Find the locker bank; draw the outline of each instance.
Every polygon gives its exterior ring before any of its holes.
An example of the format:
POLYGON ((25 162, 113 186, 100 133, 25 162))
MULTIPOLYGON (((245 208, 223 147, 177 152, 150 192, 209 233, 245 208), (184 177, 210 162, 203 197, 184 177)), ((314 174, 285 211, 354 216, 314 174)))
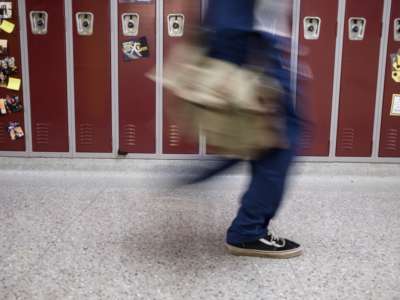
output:
MULTIPOLYGON (((0 2, 0 48, 1 52, 0 95, 0 156, 47 157, 142 158, 209 158, 206 140, 199 134, 198 139, 187 141, 182 134, 182 128, 169 112, 177 104, 160 82, 154 83, 145 75, 152 72, 161 77, 165 60, 171 48, 185 40, 188 28, 200 24, 206 1, 190 0, 16 0, 0 2)), ((299 159, 317 161, 355 161, 400 162, 400 0, 294 0, 293 4, 292 65, 292 84, 294 89, 301 85, 305 89, 296 94, 296 109, 309 120, 300 140, 299 159), (305 72, 307 76, 296 76, 305 72)))

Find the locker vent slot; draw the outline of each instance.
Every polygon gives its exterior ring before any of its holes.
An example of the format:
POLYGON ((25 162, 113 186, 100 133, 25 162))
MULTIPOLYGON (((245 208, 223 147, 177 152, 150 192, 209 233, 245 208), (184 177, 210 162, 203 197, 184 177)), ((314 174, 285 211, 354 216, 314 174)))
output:
POLYGON ((348 150, 353 150, 354 146, 355 134, 355 130, 351 128, 345 128, 342 132, 340 144, 342 148, 340 149, 350 151, 348 150))
POLYGON ((390 151, 397 151, 399 148, 399 130, 395 129, 388 129, 386 132, 384 146, 385 150, 390 151))
POLYGON ((181 137, 179 129, 177 125, 170 125, 169 128, 169 146, 173 147, 177 147, 180 145, 181 141, 181 137))
POLYGON ((44 145, 48 145, 49 143, 49 132, 50 124, 48 123, 36 123, 35 128, 35 135, 37 144, 44 145))
POLYGON ((137 144, 137 136, 136 125, 130 124, 128 124, 124 126, 124 141, 126 145, 132 146, 136 146, 137 144))
POLYGON ((307 150, 311 149, 313 140, 313 134, 311 129, 304 129, 304 131, 302 134, 300 141, 299 146, 301 150, 307 150))
POLYGON ((82 145, 93 145, 94 143, 94 129, 93 125, 88 123, 83 123, 85 124, 80 124, 79 129, 79 143, 82 145))
POLYGON ((5 143, 7 138, 6 125, 5 123, 0 122, 0 144, 1 144, 5 143))

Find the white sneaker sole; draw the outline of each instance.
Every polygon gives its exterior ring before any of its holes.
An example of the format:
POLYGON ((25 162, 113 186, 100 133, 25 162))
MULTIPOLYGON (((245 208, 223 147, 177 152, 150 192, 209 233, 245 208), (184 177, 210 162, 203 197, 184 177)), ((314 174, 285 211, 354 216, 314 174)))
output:
POLYGON ((238 256, 264 257, 267 258, 286 259, 295 257, 299 256, 303 254, 303 251, 301 247, 295 249, 283 251, 266 251, 251 249, 245 249, 226 244, 226 246, 227 252, 233 255, 238 256))

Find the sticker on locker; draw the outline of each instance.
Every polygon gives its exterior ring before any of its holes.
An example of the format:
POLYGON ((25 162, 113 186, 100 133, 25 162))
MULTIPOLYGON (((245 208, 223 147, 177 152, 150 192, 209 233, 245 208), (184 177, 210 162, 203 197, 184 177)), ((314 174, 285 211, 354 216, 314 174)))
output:
POLYGON ((392 100, 391 112, 390 115, 393 116, 400 116, 400 94, 394 94, 392 100))
POLYGON ((392 77, 395 82, 400 83, 400 52, 396 53, 398 54, 393 54, 391 55, 392 65, 392 77))
POLYGON ((3 20, 0 26, 0 29, 10 34, 11 33, 14 31, 15 25, 14 23, 13 25, 13 23, 6 20, 3 20))
POLYGON ((143 58, 146 58, 150 55, 148 42, 146 37, 141 37, 140 39, 136 39, 128 41, 122 43, 122 49, 124 56, 124 60, 126 61, 135 60, 143 58))

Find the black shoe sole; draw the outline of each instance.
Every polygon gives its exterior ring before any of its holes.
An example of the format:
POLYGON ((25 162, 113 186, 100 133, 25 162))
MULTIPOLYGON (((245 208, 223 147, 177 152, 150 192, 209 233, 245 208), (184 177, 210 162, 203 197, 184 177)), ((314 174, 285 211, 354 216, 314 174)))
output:
POLYGON ((295 257, 299 256, 303 254, 303 251, 301 247, 295 249, 282 251, 267 251, 252 249, 246 249, 237 247, 227 244, 226 243, 226 248, 228 252, 229 253, 236 256, 241 256, 262 257, 269 258, 282 259, 286 259, 295 257))

